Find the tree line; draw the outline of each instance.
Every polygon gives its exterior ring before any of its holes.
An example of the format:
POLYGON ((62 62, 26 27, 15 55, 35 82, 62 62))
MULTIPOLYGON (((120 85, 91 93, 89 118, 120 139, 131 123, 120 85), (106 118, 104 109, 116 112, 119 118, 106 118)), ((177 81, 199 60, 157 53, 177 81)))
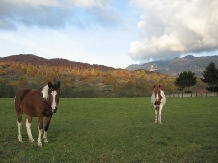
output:
MULTIPOLYGON (((216 91, 217 83, 216 79, 210 79, 209 78, 208 72, 217 72, 206 67, 202 79, 194 76, 195 74, 189 71, 180 73, 178 77, 174 76, 170 76, 156 72, 151 72, 144 70, 129 71, 124 69, 105 69, 89 67, 63 66, 56 66, 27 63, 19 62, 8 62, 0 62, 0 97, 14 97, 19 90, 23 88, 29 88, 38 89, 46 84, 50 81, 54 82, 59 81, 61 82, 61 97, 66 97, 139 97, 150 96, 154 84, 158 83, 167 94, 177 93, 179 90, 183 90, 187 88, 191 90, 202 89, 206 88, 211 91, 216 91), (213 83, 209 82, 212 80, 213 83)), ((211 67, 211 65, 217 69, 214 63, 211 63, 207 66, 211 67)))

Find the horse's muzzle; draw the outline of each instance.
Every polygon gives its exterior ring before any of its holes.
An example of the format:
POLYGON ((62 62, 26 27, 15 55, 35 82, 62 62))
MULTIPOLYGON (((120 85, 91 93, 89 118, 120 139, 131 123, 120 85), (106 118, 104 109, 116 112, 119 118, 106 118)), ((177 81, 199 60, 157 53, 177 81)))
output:
POLYGON ((160 105, 161 102, 159 101, 155 101, 154 105, 160 105))
POLYGON ((56 113, 58 109, 58 107, 56 107, 53 111, 52 109, 53 113, 56 113))

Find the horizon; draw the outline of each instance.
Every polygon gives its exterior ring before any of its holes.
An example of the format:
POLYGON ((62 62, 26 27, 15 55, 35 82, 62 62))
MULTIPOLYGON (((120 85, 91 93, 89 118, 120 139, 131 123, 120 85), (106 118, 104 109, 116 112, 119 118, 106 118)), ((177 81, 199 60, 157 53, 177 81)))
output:
POLYGON ((36 54, 15 54, 13 55, 12 55, 4 57, 0 57, 1 58, 5 58, 13 56, 26 55, 32 55, 37 57, 41 57, 41 58, 49 60, 56 59, 60 59, 67 60, 71 62, 84 63, 84 64, 95 65, 103 66, 111 68, 120 69, 125 69, 129 67, 129 66, 133 66, 136 65, 140 66, 144 64, 149 63, 161 61, 168 61, 178 58, 185 58, 189 56, 191 56, 195 58, 206 57, 218 57, 218 55, 204 56, 199 56, 195 57, 194 55, 189 55, 191 54, 188 55, 177 57, 171 59, 165 60, 159 60, 151 61, 143 63, 135 64, 131 64, 124 68, 117 68, 109 66, 108 66, 101 64, 92 64, 84 62, 79 62, 71 60, 64 58, 49 58, 51 59, 43 57, 35 55, 36 54))

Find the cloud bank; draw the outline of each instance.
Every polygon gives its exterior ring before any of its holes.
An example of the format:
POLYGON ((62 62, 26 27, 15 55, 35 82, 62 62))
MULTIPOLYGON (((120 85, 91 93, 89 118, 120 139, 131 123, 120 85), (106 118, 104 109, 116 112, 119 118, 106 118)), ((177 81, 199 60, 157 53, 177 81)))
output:
POLYGON ((133 42, 131 42, 130 47, 129 53, 132 59, 137 60, 147 60, 168 59, 172 58, 177 57, 183 54, 193 53, 197 53, 213 51, 218 49, 218 1, 216 0, 171 0, 133 0, 130 2, 143 12, 142 13, 140 22, 138 22, 137 26, 140 31, 141 35, 141 40, 133 42))
POLYGON ((0 0, 0 30, 15 30, 21 25, 28 27, 35 26, 41 28, 54 28, 52 29, 60 28, 64 28, 66 25, 83 27, 92 25, 111 26, 116 25, 120 21, 121 17, 119 11, 109 6, 111 0, 39 0, 35 1, 29 0, 0 0), (80 10, 79 19, 77 16, 78 10, 80 10))

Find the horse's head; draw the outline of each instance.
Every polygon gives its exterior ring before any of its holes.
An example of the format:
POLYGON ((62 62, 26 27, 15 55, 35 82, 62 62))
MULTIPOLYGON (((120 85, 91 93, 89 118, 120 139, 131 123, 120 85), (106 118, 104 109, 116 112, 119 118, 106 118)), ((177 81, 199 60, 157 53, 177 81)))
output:
POLYGON ((153 90, 155 97, 155 101, 154 105, 159 106, 161 102, 162 96, 161 97, 161 92, 160 85, 154 85, 154 90, 153 90))
POLYGON ((59 99, 60 95, 60 82, 56 83, 58 84, 52 84, 50 81, 48 84, 48 89, 49 87, 48 91, 49 99, 51 106, 53 114, 54 112, 55 114, 58 108, 59 99))

